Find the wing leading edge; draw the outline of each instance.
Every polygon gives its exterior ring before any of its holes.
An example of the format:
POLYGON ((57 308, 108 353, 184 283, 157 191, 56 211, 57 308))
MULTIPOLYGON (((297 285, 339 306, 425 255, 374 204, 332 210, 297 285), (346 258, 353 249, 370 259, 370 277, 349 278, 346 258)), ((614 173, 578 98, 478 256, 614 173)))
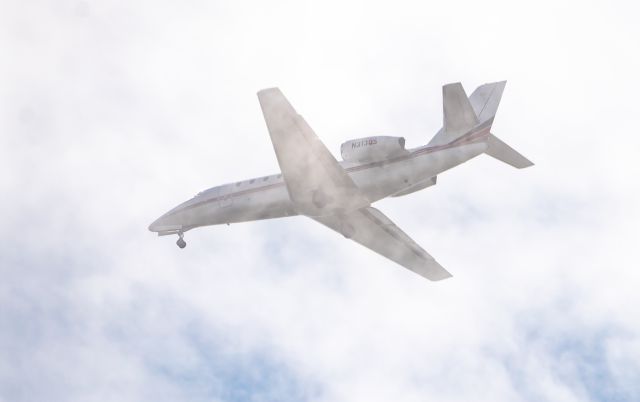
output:
POLYGON ((385 257, 430 280, 436 281, 448 278, 452 275, 380 211, 371 207, 368 200, 301 116, 297 113, 278 88, 271 88, 258 92, 258 97, 279 164, 291 199, 300 213, 305 215, 385 257))
POLYGON ((432 281, 438 281, 453 276, 447 271, 430 255, 380 211, 372 207, 365 207, 344 215, 335 215, 312 218, 318 222, 414 272, 432 281))
POLYGON ((326 215, 342 211, 351 211, 371 204, 302 117, 295 110, 278 88, 270 88, 258 92, 258 97, 277 158, 291 199, 300 213, 310 216, 326 215))

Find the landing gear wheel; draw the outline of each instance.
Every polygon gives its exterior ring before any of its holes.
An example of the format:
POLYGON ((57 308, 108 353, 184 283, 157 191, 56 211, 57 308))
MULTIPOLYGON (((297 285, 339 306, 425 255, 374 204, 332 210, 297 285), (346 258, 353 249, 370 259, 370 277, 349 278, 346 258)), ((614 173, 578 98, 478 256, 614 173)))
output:
POLYGON ((179 238, 176 243, 178 247, 182 249, 186 247, 186 243, 183 238, 183 234, 181 232, 179 235, 179 238))

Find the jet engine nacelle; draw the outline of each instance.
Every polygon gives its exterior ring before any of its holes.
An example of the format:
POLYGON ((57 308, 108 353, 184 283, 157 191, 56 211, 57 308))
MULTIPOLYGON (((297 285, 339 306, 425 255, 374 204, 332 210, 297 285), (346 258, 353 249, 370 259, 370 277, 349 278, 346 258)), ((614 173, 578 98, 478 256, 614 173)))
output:
POLYGON ((407 152, 405 148, 405 139, 402 137, 380 136, 375 136, 351 140, 346 142, 341 145, 341 155, 343 160, 353 162, 370 162, 383 160, 401 155, 407 152))

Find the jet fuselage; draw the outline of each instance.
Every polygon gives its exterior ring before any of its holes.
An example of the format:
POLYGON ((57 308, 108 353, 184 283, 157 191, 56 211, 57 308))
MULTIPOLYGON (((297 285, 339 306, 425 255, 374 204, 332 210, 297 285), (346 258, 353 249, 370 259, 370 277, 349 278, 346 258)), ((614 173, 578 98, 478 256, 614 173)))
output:
MULTIPOLYGON (((221 224, 225 224, 300 215, 290 199, 285 183, 281 175, 271 175, 219 186, 204 191, 166 213, 149 226, 149 230, 156 232, 170 234, 187 231, 196 227, 221 224)), ((487 149, 484 140, 489 133, 489 127, 481 128, 452 143, 440 146, 425 146, 407 150, 405 154, 391 159, 367 163, 339 162, 371 203, 404 191, 415 186, 422 190, 418 185, 453 167, 483 153, 487 149)))
POLYGON ((149 229, 161 235, 178 235, 176 246, 185 248, 184 232, 197 227, 300 215, 304 216, 363 246, 429 280, 438 281, 453 276, 439 262, 372 204, 383 198, 403 196, 434 185, 439 174, 483 153, 519 169, 528 167, 534 164, 490 132, 506 81, 482 84, 468 98, 460 82, 442 86, 443 102, 443 126, 425 146, 406 150, 404 137, 379 136, 353 139, 341 144, 340 151, 343 162, 338 162, 301 115, 297 112, 278 88, 262 89, 257 95, 281 173, 211 188, 172 209, 150 225, 149 229))

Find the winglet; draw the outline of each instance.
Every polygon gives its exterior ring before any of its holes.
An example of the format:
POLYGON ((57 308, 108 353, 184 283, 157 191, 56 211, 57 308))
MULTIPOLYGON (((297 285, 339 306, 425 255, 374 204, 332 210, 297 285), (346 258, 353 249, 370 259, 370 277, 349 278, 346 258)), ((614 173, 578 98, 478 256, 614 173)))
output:
POLYGON ((460 82, 444 85, 442 89, 443 93, 443 125, 445 134, 453 140, 466 133, 478 124, 478 120, 469 100, 460 82))

